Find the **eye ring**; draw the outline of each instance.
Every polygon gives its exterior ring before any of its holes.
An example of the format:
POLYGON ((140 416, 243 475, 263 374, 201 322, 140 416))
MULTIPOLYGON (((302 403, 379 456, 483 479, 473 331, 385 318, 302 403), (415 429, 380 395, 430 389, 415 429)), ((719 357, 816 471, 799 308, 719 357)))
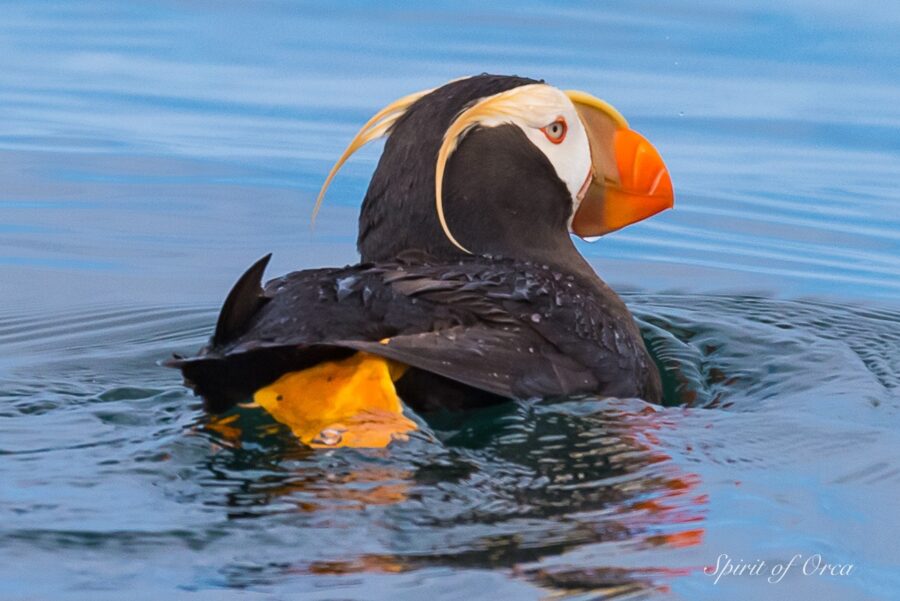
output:
POLYGON ((541 129, 541 130, 550 142, 554 144, 559 144, 563 142, 567 133, 567 125, 566 120, 562 117, 558 117, 555 121, 541 129))

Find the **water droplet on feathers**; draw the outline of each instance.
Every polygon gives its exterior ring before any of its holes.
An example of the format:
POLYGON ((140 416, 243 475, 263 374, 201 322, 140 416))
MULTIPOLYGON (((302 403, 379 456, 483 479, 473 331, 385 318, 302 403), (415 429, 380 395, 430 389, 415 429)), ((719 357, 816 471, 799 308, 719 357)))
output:
POLYGON ((336 281, 336 292, 338 301, 342 301, 355 291, 353 287, 358 282, 359 278, 355 276, 348 276, 337 280, 336 281))

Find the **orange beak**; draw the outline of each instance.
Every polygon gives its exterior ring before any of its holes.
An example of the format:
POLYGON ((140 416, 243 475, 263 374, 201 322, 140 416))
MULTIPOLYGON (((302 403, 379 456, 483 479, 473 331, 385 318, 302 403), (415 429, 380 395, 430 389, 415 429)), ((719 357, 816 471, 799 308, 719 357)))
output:
POLYGON ((591 149, 592 161, 592 180, 572 220, 571 231, 582 238, 590 238, 604 235, 645 219, 674 206, 674 192, 668 170, 656 149, 642 136, 629 128, 624 118, 607 103, 581 92, 566 92, 573 102, 586 129, 591 149))

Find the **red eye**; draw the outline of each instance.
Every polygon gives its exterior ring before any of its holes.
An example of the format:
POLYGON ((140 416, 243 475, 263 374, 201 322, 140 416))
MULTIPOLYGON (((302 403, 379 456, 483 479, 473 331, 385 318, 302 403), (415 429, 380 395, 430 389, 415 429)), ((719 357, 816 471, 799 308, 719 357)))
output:
POLYGON ((565 138, 567 131, 567 125, 565 119, 560 116, 557 120, 541 129, 549 141, 555 144, 560 144, 565 138))

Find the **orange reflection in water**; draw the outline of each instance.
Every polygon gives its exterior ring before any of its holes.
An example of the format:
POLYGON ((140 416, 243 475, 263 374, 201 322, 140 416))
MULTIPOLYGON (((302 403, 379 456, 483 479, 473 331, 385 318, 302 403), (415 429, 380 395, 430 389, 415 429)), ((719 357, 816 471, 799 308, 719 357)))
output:
MULTIPOLYGON (((359 510, 371 505, 391 505, 407 500, 414 475, 409 469, 363 464, 346 473, 335 472, 324 474, 318 469, 301 468, 294 473, 279 474, 279 482, 264 485, 259 491, 265 500, 265 506, 277 500, 293 503, 298 511, 313 512, 323 509, 334 510, 359 510)), ((266 437, 282 432, 282 426, 275 424, 255 424, 246 431, 240 424, 242 414, 231 414, 223 417, 211 416, 193 431, 204 430, 212 433, 211 445, 215 452, 224 448, 240 449, 244 436, 266 437)), ((296 451, 301 458, 318 452, 297 441, 296 451)), ((369 452, 384 454, 390 450, 378 449, 369 452)))
MULTIPOLYGON (((698 474, 685 471, 675 458, 670 434, 678 427, 678 421, 665 411, 644 410, 632 412, 615 409, 602 417, 610 424, 604 437, 617 439, 616 443, 602 443, 594 450, 617 460, 607 484, 602 473, 596 474, 598 486, 610 492, 597 495, 597 508, 607 507, 614 511, 598 515, 596 523, 586 525, 600 536, 592 541, 579 530, 571 541, 559 540, 520 548, 513 537, 489 534, 492 519, 502 520, 504 516, 485 514, 485 539, 477 539, 457 553, 411 554, 354 554, 338 559, 303 558, 285 568, 289 572, 340 576, 358 573, 395 573, 434 566, 483 567, 508 571, 511 576, 528 580, 554 594, 578 590, 614 592, 667 589, 673 579, 693 573, 695 568, 679 566, 674 554, 672 564, 639 567, 548 565, 542 563, 579 546, 609 543, 615 546, 625 538, 640 547, 679 550, 701 546, 705 535, 703 524, 709 497, 699 490, 703 482, 698 474)), ((367 507, 401 504, 409 500, 414 486, 422 486, 415 468, 372 465, 362 460, 359 465, 342 463, 339 471, 326 472, 318 464, 282 475, 278 482, 265 483, 256 490, 263 501, 256 507, 274 505, 305 513, 363 510, 367 507)), ((211 419, 205 426, 223 446, 239 446, 242 434, 238 415, 232 415, 220 420, 211 419)), ((257 424, 242 435, 253 436, 273 429, 272 424, 257 424)), ((298 458, 322 452, 307 448, 297 442, 298 458)), ((524 468, 536 468, 525 453, 515 459, 524 468)), ((559 515, 551 514, 543 517, 549 521, 580 510, 575 506, 559 515)), ((550 455, 564 461, 570 455, 563 447, 550 455)), ((368 451, 389 458, 391 448, 368 451)), ((615 563, 615 553, 607 558, 615 563)))

